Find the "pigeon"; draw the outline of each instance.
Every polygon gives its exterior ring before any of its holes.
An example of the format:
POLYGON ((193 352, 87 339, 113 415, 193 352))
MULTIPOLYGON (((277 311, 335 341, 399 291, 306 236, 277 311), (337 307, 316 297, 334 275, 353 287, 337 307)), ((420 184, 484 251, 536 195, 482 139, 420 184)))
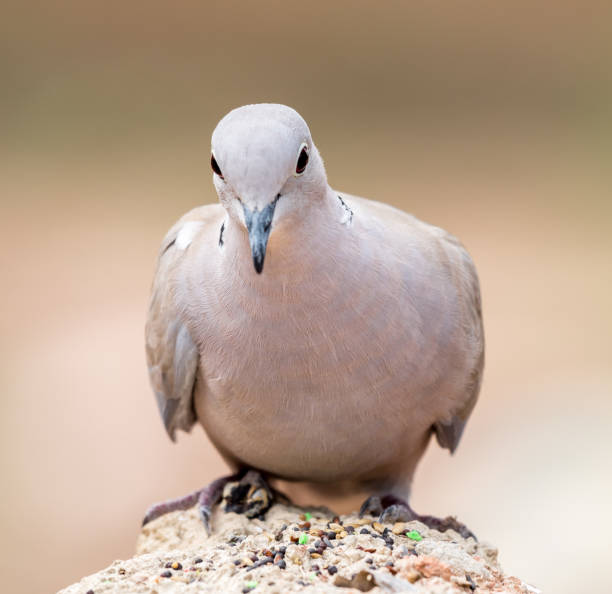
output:
POLYGON ((468 537, 474 534, 453 517, 441 518, 417 514, 409 505, 412 478, 433 434, 440 446, 454 452, 479 395, 484 361, 484 341, 479 283, 474 263, 461 243, 449 233, 387 204, 337 191, 328 185, 324 164, 304 119, 292 108, 278 104, 255 104, 236 108, 221 119, 212 135, 211 174, 220 204, 200 206, 185 214, 168 232, 160 249, 146 325, 146 354, 150 379, 165 428, 174 441, 177 430, 188 432, 198 422, 233 472, 188 495, 152 506, 145 515, 144 524, 166 513, 196 506, 208 532, 212 507, 225 500, 227 509, 259 518, 281 494, 270 485, 276 479, 303 482, 321 490, 365 494, 361 514, 377 514, 381 522, 419 520, 437 530, 453 529, 468 537))

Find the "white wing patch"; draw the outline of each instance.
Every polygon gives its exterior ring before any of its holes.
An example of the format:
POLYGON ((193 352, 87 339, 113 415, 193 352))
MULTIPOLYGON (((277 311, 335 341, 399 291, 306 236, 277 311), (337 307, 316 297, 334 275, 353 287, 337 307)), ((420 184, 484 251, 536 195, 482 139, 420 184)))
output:
POLYGON ((176 247, 181 250, 185 250, 191 243, 196 235, 203 225, 203 222, 199 221, 188 221, 182 226, 177 235, 175 242, 176 247))

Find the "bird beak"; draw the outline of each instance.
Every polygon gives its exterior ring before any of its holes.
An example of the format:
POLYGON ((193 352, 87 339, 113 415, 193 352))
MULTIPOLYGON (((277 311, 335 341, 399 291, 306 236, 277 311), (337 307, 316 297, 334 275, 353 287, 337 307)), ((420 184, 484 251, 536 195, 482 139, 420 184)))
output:
POLYGON ((257 273, 259 274, 263 271, 264 260, 274 212, 277 200, 274 200, 260 211, 256 208, 252 211, 243 203, 245 222, 248 231, 254 266, 257 273))

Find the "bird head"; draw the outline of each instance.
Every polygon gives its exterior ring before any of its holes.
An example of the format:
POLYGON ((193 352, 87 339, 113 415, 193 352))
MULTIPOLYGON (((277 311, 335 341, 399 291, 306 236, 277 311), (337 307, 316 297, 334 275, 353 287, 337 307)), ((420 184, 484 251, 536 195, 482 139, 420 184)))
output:
POLYGON ((221 203, 231 218, 247 230, 255 271, 262 273, 269 236, 278 227, 294 225, 306 216, 309 208, 325 196, 327 182, 323 163, 313 142, 307 124, 296 111, 286 106, 277 104, 255 104, 234 109, 221 120, 213 132, 211 161, 214 184, 221 203))

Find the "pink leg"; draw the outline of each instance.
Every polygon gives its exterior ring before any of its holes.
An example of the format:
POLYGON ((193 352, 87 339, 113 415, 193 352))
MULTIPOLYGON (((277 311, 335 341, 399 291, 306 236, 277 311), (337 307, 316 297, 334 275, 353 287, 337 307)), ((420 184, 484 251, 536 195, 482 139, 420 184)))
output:
POLYGON ((202 489, 193 492, 185 496, 158 503, 150 507, 146 513, 142 524, 143 526, 155 519, 170 512, 186 510, 198 504, 200 516, 208 533, 210 533, 210 528, 209 523, 212 507, 221 500, 223 489, 228 482, 238 480, 239 475, 229 475, 215 480, 202 489))

